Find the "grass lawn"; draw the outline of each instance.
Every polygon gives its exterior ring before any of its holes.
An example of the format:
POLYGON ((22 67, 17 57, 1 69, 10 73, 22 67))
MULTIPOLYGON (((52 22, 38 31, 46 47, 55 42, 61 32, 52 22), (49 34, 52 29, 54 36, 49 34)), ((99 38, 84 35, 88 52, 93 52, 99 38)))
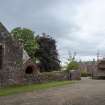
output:
POLYGON ((35 84, 27 85, 20 85, 10 86, 5 88, 1 88, 0 91, 0 96, 6 96, 15 94, 25 92, 27 92, 39 90, 50 89, 48 88, 58 87, 70 84, 77 82, 75 81, 55 81, 51 82, 39 84, 35 84))

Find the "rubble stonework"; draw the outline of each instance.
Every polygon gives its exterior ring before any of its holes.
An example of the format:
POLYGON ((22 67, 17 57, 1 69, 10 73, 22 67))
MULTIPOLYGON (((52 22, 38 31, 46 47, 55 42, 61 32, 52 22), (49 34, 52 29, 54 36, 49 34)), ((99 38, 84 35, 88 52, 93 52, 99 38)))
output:
POLYGON ((5 86, 16 84, 22 84, 26 82, 28 77, 26 78, 25 79, 26 75, 28 75, 28 71, 27 70, 27 74, 26 72, 26 69, 29 70, 27 69, 28 67, 29 66, 30 66, 29 71, 32 70, 31 75, 34 75, 35 76, 34 71, 36 68, 32 62, 27 59, 26 60, 24 59, 23 58, 24 51, 22 42, 14 40, 12 37, 3 25, 0 22, 0 87, 5 86))

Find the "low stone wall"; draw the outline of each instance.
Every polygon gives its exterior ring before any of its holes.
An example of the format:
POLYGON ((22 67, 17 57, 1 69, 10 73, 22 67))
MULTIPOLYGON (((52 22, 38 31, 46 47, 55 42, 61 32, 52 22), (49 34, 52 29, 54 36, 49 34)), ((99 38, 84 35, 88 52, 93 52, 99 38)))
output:
POLYGON ((53 72, 48 72, 40 73, 38 77, 39 77, 40 82, 45 82, 52 81, 56 81, 67 80, 68 78, 67 77, 67 73, 63 71, 57 71, 53 72))
POLYGON ((68 78, 67 77, 67 73, 63 71, 64 72, 60 71, 55 71, 57 72, 46 72, 35 74, 28 74, 24 76, 24 84, 28 84, 39 83, 43 83, 51 81, 56 81, 67 80, 68 78))
POLYGON ((77 71, 72 71, 69 73, 65 71, 59 71, 49 72, 37 73, 29 74, 25 74, 24 77, 23 81, 19 83, 14 83, 9 85, 14 85, 18 84, 16 85, 23 84, 31 84, 40 83, 44 83, 52 81, 56 81, 71 80, 80 80, 80 75, 78 71, 76 70, 77 71))
POLYGON ((47 72, 39 73, 37 74, 25 75, 25 84, 39 83, 43 83, 51 81, 55 81, 70 80, 80 80, 81 79, 79 70, 72 70, 74 71, 70 71, 69 73, 65 71, 61 71, 47 72))

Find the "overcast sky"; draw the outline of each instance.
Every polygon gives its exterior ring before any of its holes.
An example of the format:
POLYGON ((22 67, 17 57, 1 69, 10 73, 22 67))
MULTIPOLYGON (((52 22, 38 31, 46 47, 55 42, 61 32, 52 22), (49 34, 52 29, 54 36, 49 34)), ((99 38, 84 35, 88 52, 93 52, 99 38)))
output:
POLYGON ((7 27, 9 31, 15 27, 20 27, 18 26, 29 28, 38 33, 46 32, 52 36, 57 40, 57 44, 61 60, 65 62, 68 56, 68 52, 77 52, 78 58, 78 59, 87 60, 93 59, 96 55, 97 51, 98 51, 103 55, 105 55, 105 0, 0 0, 0 21, 7 27))

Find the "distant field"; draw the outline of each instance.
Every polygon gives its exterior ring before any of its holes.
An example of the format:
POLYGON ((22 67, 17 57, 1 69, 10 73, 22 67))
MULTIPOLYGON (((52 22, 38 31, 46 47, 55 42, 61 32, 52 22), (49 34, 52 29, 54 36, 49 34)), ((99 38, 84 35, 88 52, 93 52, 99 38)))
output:
POLYGON ((55 81, 51 82, 39 84, 35 84, 27 85, 17 85, 4 88, 1 88, 0 91, 0 96, 6 96, 20 93, 25 92, 33 91, 47 89, 55 87, 58 87, 70 84, 77 82, 75 81, 55 81))

